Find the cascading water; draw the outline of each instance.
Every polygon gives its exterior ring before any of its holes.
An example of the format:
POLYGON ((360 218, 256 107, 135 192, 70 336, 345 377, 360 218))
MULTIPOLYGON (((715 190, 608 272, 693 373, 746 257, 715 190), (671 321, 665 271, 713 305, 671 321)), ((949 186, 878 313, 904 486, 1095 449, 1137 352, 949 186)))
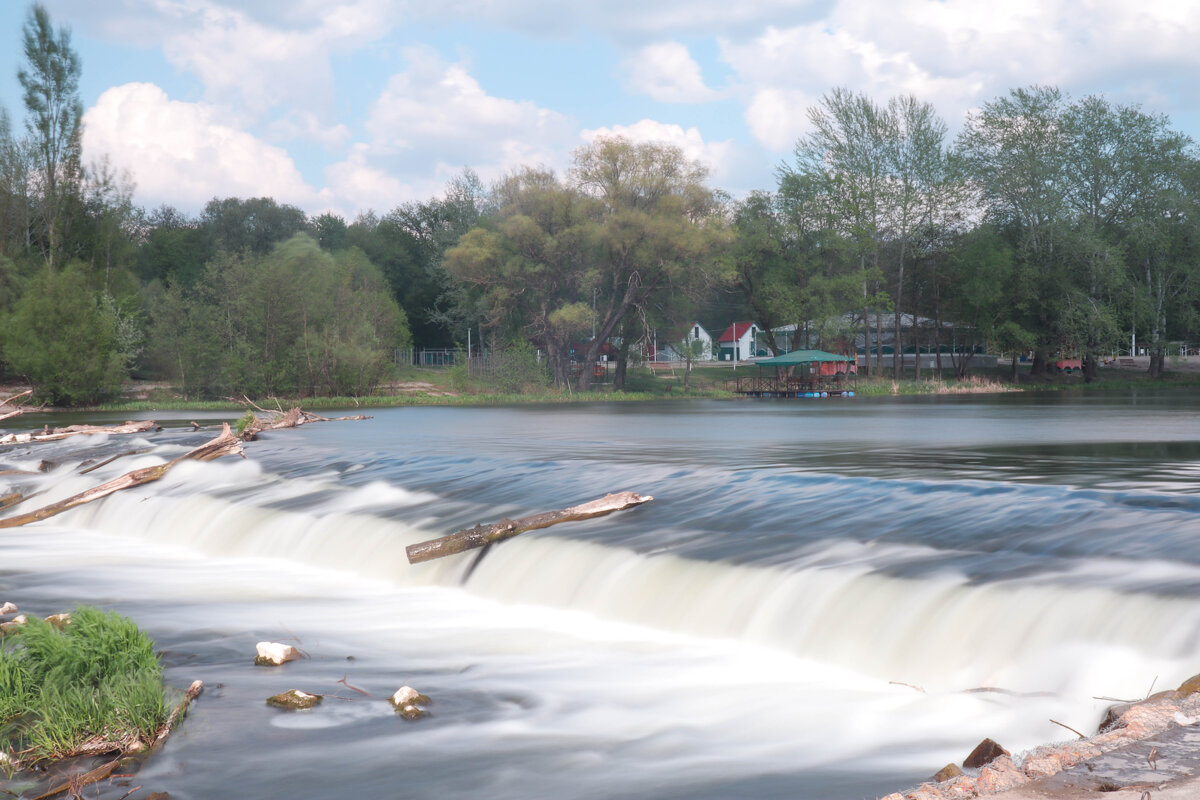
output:
MULTIPOLYGON (((163 481, 0 536, 0 595, 41 614, 86 601, 129 614, 157 638, 176 686, 197 677, 222 686, 197 705, 182 738, 138 775, 177 796, 369 796, 403 786, 405 797, 449 797, 872 797, 920 781, 988 735, 1016 751, 1066 735, 1050 718, 1093 727, 1107 703, 1095 696, 1138 697, 1200 671, 1200 469, 1199 413, 1183 399, 1142 395, 1065 402, 1056 397, 855 400, 820 406, 782 402, 387 410, 368 420, 277 432, 247 446, 248 459, 179 465, 163 481), (656 495, 653 504, 609 517, 526 534, 489 550, 410 567, 404 546, 482 521, 560 507, 624 488, 656 495), (405 682, 436 698, 433 717, 411 726, 396 720, 382 699, 405 682), (295 640, 311 657, 274 672, 249 666, 254 640, 295 640), (289 715, 263 708, 263 698, 289 687, 336 695, 312 713, 289 715)), ((5 463, 29 468, 44 456, 62 465, 39 482, 47 502, 137 466, 174 456, 204 436, 170 429, 139 444, 154 451, 79 477, 76 464, 139 445, 104 438, 0 454, 5 463)))

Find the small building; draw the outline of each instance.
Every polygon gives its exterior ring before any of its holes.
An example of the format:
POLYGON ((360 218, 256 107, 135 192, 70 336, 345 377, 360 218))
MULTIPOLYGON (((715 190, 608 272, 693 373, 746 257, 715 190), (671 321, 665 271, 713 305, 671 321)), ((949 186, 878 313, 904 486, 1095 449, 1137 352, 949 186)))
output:
POLYGON ((857 369, 855 357, 830 353, 818 350, 798 350, 777 357, 757 360, 758 375, 741 376, 731 381, 733 390, 743 395, 761 397, 854 397, 857 369))
POLYGON ((684 340, 689 346, 696 342, 702 343, 698 353, 693 356, 693 361, 709 361, 717 359, 713 339, 711 335, 699 321, 693 321, 684 329, 674 329, 677 337, 660 345, 656 335, 654 346, 648 354, 648 361, 687 361, 683 353, 678 352, 679 346, 684 340))
POLYGON ((758 336, 762 329, 755 323, 747 322, 735 322, 728 327, 718 340, 719 348, 719 360, 724 361, 737 361, 750 359, 766 354, 765 347, 760 354, 758 344, 758 336))

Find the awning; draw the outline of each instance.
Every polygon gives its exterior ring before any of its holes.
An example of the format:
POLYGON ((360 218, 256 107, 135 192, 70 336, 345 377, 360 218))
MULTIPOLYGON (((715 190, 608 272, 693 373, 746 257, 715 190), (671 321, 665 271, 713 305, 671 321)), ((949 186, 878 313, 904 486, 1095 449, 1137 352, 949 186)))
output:
POLYGON ((825 351, 815 350, 798 350, 773 358, 756 360, 754 363, 760 366, 792 366, 811 363, 836 362, 854 362, 854 357, 833 354, 825 351))

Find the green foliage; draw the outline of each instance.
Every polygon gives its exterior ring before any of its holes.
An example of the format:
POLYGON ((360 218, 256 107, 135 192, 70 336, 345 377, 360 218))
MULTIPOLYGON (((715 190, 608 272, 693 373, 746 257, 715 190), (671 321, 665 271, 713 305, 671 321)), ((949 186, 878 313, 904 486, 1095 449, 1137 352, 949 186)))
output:
POLYGON ((208 264, 204 279, 194 287, 156 287, 145 296, 152 320, 153 363, 179 381, 185 396, 269 396, 356 395, 369 393, 391 370, 394 349, 410 346, 406 318, 388 292, 382 273, 356 248, 330 254, 302 233, 275 247, 268 255, 225 254, 208 264))
POLYGON ((545 358, 539 359, 536 349, 526 341, 518 340, 505 350, 491 355, 497 356, 498 365, 487 384, 488 390, 503 393, 515 393, 540 390, 552 383, 545 358))
POLYGON ((118 341, 119 318, 90 288, 82 266, 74 263, 61 271, 52 271, 48 265, 34 278, 6 321, 2 353, 15 372, 29 378, 38 398, 55 405, 77 405, 94 404, 115 395, 126 382, 126 355, 118 341))
POLYGON ((29 750, 28 761, 67 755, 89 738, 101 736, 108 740, 126 742, 133 738, 147 743, 167 717, 161 666, 154 652, 154 643, 127 618, 83 606, 72 613, 69 622, 60 629, 44 620, 32 619, 18 632, 0 639, 0 750, 10 753, 29 750))
POLYGON ((236 433, 240 438, 245 433, 246 429, 257 421, 256 416, 253 411, 247 410, 238 420, 236 424, 236 433))

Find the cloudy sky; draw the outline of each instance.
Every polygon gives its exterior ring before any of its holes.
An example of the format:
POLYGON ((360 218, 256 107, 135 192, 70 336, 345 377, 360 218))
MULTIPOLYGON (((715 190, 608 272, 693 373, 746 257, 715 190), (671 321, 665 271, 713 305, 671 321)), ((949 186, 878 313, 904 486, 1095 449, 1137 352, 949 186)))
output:
MULTIPOLYGON (((85 156, 128 169, 137 185, 135 201, 148 208, 167 203, 193 214, 214 196, 270 196, 314 213, 330 209, 349 217, 365 209, 388 210, 405 201, 427 199, 467 165, 488 181, 523 163, 565 168, 572 150, 602 132, 673 142, 712 167, 714 184, 736 194, 774 187, 774 172, 806 129, 806 110, 834 85, 866 92, 881 102, 905 92, 932 103, 956 132, 966 112, 1014 87, 1038 83, 1057 85, 1074 97, 1094 93, 1170 116, 1176 127, 1200 139, 1200 2, 1189 0, 483 0, 43 0, 56 24, 68 26, 83 60, 82 97, 86 109, 85 156)), ((27 2, 0 0, 0 102, 19 120, 23 114, 16 74, 27 2)))

